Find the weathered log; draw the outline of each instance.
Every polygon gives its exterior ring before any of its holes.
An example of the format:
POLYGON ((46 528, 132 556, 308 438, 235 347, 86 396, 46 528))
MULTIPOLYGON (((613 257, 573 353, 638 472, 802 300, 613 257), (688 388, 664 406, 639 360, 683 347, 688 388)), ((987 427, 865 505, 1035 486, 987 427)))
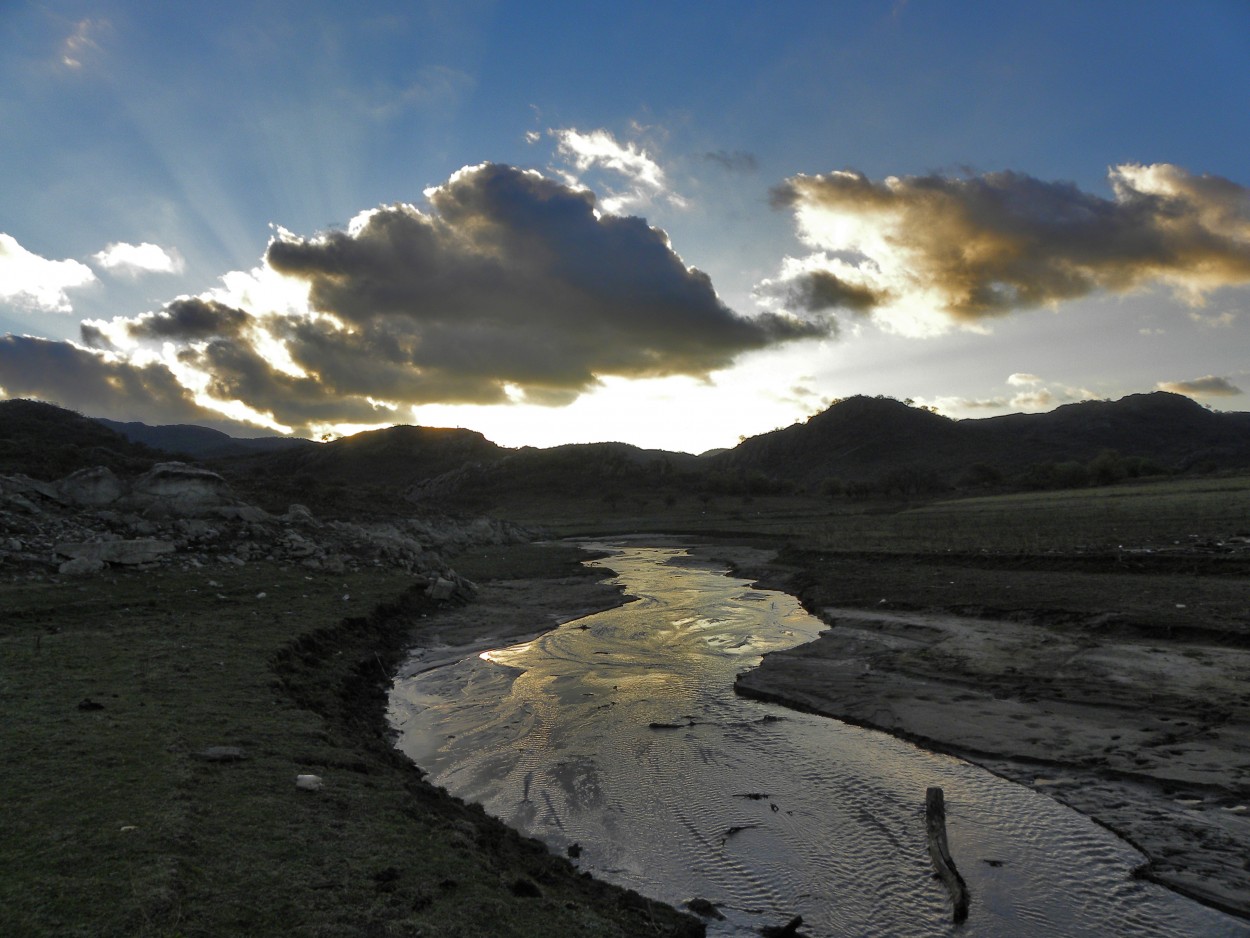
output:
POLYGON ((946 820, 943 789, 939 787, 928 787, 926 795, 926 823, 929 853, 936 870, 950 892, 954 906, 953 919, 957 925, 967 919, 970 898, 967 886, 950 855, 946 830, 946 820))

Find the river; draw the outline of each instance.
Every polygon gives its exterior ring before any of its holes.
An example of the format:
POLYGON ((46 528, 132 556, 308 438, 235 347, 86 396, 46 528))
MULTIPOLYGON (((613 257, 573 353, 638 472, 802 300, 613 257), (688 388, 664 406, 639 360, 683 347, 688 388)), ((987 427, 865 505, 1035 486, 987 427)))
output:
POLYGON ((810 936, 889 935, 1034 936, 1250 936, 1250 925, 1129 875, 1143 859, 1133 848, 1078 813, 961 760, 931 753, 885 734, 735 696, 733 679, 769 651, 810 641, 825 627, 787 594, 756 590, 676 548, 598 545, 613 552, 599 563, 615 572, 633 602, 562 625, 532 641, 474 654, 442 668, 401 670, 390 699, 399 747, 438 784, 565 854, 572 846, 580 869, 674 905, 704 898, 726 918, 707 922, 711 936, 747 936, 800 915, 810 936), (945 789, 951 852, 973 893, 967 923, 953 927, 947 894, 932 874, 924 830, 924 791, 935 784, 945 789))

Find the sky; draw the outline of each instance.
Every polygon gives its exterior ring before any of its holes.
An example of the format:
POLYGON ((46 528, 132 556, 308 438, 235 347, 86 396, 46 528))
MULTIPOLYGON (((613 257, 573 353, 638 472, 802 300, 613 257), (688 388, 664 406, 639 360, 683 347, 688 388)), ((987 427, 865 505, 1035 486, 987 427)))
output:
POLYGON ((1222 411, 1250 408, 1250 2, 1118 2, 645 2, 223 2, 215 3, 0 1, 0 397, 42 398, 90 415, 155 424, 195 423, 243 436, 288 432, 319 439, 392 424, 469 427, 506 446, 612 441, 697 453, 796 422, 856 393, 908 399, 956 419, 1050 410, 1063 403, 1169 389, 1222 411))

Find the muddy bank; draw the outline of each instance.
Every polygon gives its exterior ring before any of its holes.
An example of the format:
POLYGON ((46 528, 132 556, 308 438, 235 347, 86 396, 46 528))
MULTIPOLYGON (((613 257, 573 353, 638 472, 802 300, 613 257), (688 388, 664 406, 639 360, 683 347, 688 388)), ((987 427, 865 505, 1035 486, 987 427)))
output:
MULTIPOLYGON (((621 602, 620 593, 585 575, 565 578, 532 578, 482 583, 477 600, 467 605, 437 603, 416 590, 364 617, 344 620, 336 626, 307 634, 278 652, 271 661, 280 692, 325 718, 329 732, 340 735, 354 754, 352 760, 325 766, 326 770, 405 779, 406 803, 398 807, 418 836, 432 845, 424 867, 417 869, 388 868, 384 887, 395 895, 397 907, 411 900, 417 909, 463 894, 464 916, 443 913, 443 920, 459 921, 457 934, 535 935, 557 933, 615 936, 658 935, 691 938, 705 933, 699 920, 629 891, 589 878, 535 840, 524 837, 483 811, 425 782, 421 771, 396 750, 386 711, 391 675, 415 646, 429 650, 434 659, 544 631, 561 621, 621 602), (474 868, 474 882, 466 884, 456 872, 467 862, 474 868)), ((374 805, 366 811, 393 810, 394 806, 374 805)))
POLYGON ((1101 567, 1086 557, 1078 565, 964 562, 957 558, 834 556, 793 551, 773 565, 752 554, 733 557, 740 573, 794 593, 831 628, 810 645, 768 655, 760 667, 738 678, 738 692, 882 730, 961 757, 1055 797, 1134 843, 1148 857, 1138 874, 1222 909, 1250 917, 1250 652, 1246 648, 1250 586, 1239 567, 1204 567, 1202 558, 1191 558, 1183 572, 1139 572, 1110 560, 1101 567))

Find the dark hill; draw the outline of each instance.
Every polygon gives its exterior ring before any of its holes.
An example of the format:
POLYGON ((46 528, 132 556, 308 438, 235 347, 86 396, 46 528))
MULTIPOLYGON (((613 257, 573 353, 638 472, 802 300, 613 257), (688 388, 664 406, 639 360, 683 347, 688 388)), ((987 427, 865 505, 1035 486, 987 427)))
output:
POLYGON ((49 403, 22 399, 0 400, 0 474, 20 473, 42 480, 55 480, 83 468, 105 466, 116 472, 127 473, 145 470, 160 458, 160 454, 92 420, 74 412, 49 403))
POLYGON ((891 399, 856 397, 841 401, 803 423, 747 439, 733 450, 708 460, 715 469, 743 474, 757 473, 810 486, 832 478, 853 482, 879 480, 892 473, 907 473, 943 484, 953 484, 975 467, 990 467, 999 476, 1015 476, 1040 466, 1071 462, 1088 463, 1107 450, 1148 462, 1161 470, 1182 471, 1206 464, 1222 468, 1250 468, 1250 413, 1213 413, 1181 395, 1156 392, 1129 396, 1117 402, 1094 401, 1065 405, 1045 414, 1018 414, 976 420, 954 421, 891 399))
POLYGON ((383 514, 403 506, 396 498, 420 481, 479 463, 496 461, 510 451, 486 439, 481 433, 464 429, 394 426, 308 446, 213 461, 215 467, 231 476, 243 491, 260 503, 279 510, 292 501, 302 503, 328 514, 364 513, 383 514))
POLYGON ((1089 401, 1064 405, 1046 414, 1016 414, 960 423, 968 431, 967 440, 972 452, 982 452, 1011 467, 1048 461, 1088 460, 1107 448, 1125 455, 1153 459, 1169 470, 1184 471, 1206 461, 1224 467, 1250 467, 1250 413, 1213 413, 1185 396, 1164 392, 1129 395, 1117 401, 1089 401))
POLYGON ((264 452, 312 447, 316 445, 310 440, 294 437, 268 436, 253 438, 237 438, 215 429, 185 424, 152 426, 139 422, 121 422, 103 418, 93 418, 99 423, 119 433, 128 439, 167 453, 198 459, 207 459, 248 455, 264 452))
POLYGON ((645 449, 619 442, 586 444, 568 444, 545 449, 526 447, 509 452, 497 461, 475 463, 420 483, 408 491, 409 498, 420 501, 453 503, 460 508, 483 511, 505 502, 546 497, 615 499, 647 491, 651 494, 697 471, 700 458, 689 454, 645 449))

